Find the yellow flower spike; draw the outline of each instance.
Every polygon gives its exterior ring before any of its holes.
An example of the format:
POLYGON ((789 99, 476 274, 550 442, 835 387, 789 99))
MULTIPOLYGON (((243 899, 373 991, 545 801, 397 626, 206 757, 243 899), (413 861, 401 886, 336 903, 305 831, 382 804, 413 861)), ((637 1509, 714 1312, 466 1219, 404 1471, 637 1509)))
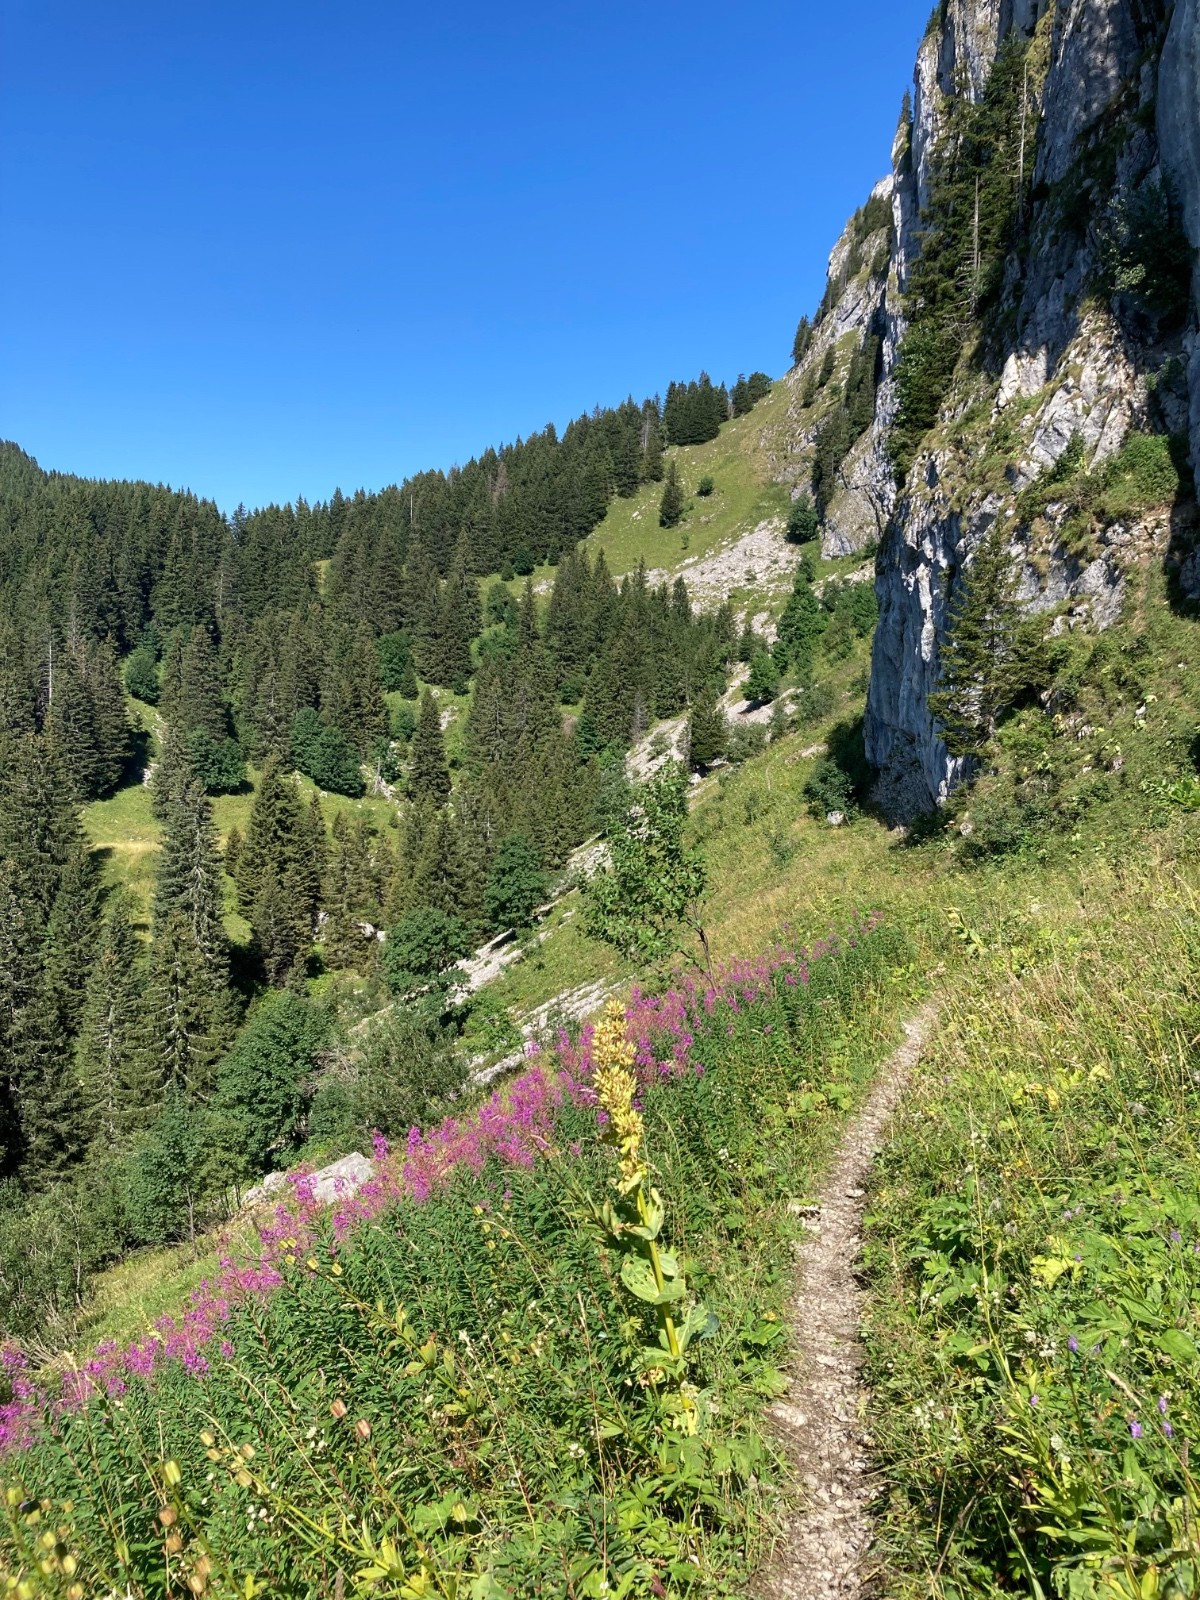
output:
POLYGON ((620 1151, 620 1176, 615 1185, 622 1194, 630 1193, 647 1175, 649 1170, 641 1155, 644 1130, 642 1115, 632 1106, 638 1087, 633 1068, 635 1049, 627 1034, 625 1012, 619 1001, 609 1003, 596 1029, 594 1043, 594 1086, 598 1101, 610 1120, 603 1138, 620 1151))
POLYGON ((164 1477, 167 1484, 173 1487, 180 1485, 182 1476, 180 1467, 176 1461, 172 1460, 166 1463, 164 1470, 164 1477))
POLYGON ((316 1273, 319 1265, 315 1256, 310 1255, 306 1261, 306 1265, 311 1272, 316 1273))

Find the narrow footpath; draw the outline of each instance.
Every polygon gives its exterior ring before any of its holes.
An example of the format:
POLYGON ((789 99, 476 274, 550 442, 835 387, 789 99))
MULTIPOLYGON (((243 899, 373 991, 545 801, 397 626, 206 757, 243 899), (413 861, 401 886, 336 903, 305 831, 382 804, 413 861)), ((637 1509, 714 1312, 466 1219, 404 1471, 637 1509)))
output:
POLYGON ((867 1102, 847 1131, 823 1189, 799 1257, 797 1295, 793 1309, 793 1347, 800 1367, 785 1398, 768 1410, 794 1464, 798 1505, 779 1545, 761 1571, 755 1591, 758 1600, 862 1600, 871 1593, 873 1524, 870 1507, 876 1492, 864 1430, 865 1391, 861 1379, 863 1353, 859 1338, 863 1297, 857 1274, 866 1180, 889 1119, 926 1044, 936 1011, 929 1001, 904 1027, 906 1038, 881 1069, 867 1102))

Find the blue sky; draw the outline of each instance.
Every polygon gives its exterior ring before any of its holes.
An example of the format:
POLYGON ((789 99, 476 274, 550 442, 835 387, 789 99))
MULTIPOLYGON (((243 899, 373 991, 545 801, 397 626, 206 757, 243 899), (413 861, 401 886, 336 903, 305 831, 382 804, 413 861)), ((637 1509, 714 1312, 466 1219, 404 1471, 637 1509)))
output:
POLYGON ((373 0, 118 0, 106 7, 61 0, 0 1, 0 432, 58 470, 171 482, 233 506, 381 486, 602 404, 663 389, 672 377, 785 369, 796 319, 820 299, 826 255, 843 221, 882 173, 929 0, 865 0, 829 5, 762 0, 585 6, 377 3, 373 0))

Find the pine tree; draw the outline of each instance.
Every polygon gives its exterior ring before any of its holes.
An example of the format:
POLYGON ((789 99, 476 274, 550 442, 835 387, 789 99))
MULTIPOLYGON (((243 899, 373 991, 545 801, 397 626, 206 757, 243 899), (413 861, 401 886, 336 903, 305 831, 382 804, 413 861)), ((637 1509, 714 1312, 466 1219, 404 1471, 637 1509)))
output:
POLYGON ((1000 522, 995 523, 959 577, 949 610, 948 632, 940 647, 940 685, 929 697, 929 708, 942 725, 941 735, 950 753, 957 756, 978 757, 995 734, 1000 721, 1030 684, 1034 642, 1017 597, 1017 570, 1000 522))
POLYGON ((682 518, 684 507, 684 498, 682 490, 678 482, 675 462, 673 458, 668 464, 664 488, 659 507, 659 525, 667 528, 676 526, 682 518))
POLYGON ((229 1009, 225 993, 214 990, 207 964, 182 910, 172 912, 153 940, 146 990, 146 1029, 142 1057, 136 1072, 137 1081, 154 1087, 156 1093, 172 1089, 195 1099, 210 1090, 215 1063, 228 1043, 231 1034, 229 1009))
POLYGON ((726 754, 728 730, 725 717, 713 692, 707 691, 700 694, 692 708, 689 721, 688 750, 690 765, 695 770, 704 770, 726 754))
POLYGON ((427 688, 421 696, 417 726, 412 740, 409 776, 409 791, 415 803, 427 802, 437 806, 443 805, 452 787, 446 759, 438 705, 427 688))
POLYGON ((147 1063, 142 1002, 145 978, 128 897, 118 893, 109 904, 87 984, 75 1056, 87 1136, 93 1150, 104 1160, 123 1148, 150 1119, 156 1107, 158 1087, 147 1063))
POLYGON ((186 922, 215 989, 223 986, 228 977, 228 945, 222 917, 223 895, 222 864, 210 802, 197 779, 189 780, 166 811, 154 896, 153 927, 157 939, 173 915, 180 914, 186 922))
POLYGON ((251 809, 247 834, 238 855, 236 880, 240 907, 250 923, 269 983, 284 983, 296 962, 304 958, 313 937, 322 862, 316 858, 316 842, 311 813, 303 804, 296 786, 273 757, 263 769, 259 792, 251 809))

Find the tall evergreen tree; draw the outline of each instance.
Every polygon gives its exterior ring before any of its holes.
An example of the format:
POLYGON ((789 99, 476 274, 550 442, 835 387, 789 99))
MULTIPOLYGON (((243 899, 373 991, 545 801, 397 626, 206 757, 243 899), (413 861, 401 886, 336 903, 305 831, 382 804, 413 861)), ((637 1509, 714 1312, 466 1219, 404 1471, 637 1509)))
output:
POLYGON ((948 631, 940 649, 940 686, 929 698, 930 709, 942 724, 942 737, 952 755, 977 757, 995 735, 1000 720, 1030 684, 1035 625, 1026 622, 1017 594, 1017 569, 1000 522, 995 523, 960 576, 950 605, 948 631))
POLYGON ((417 725, 412 741, 409 780, 410 792, 415 802, 428 802, 436 806, 443 805, 452 787, 446 759, 439 710, 431 692, 426 688, 421 697, 417 725))
POLYGON ((150 1119, 157 1105, 158 1087, 147 1060, 145 1029, 150 1019, 143 1014, 142 1003, 145 976, 128 897, 119 893, 110 901, 88 979, 75 1055, 87 1138, 92 1149, 104 1160, 123 1148, 150 1119))
POLYGON ((298 960, 302 960, 313 938, 320 877, 320 861, 313 859, 315 846, 311 816, 296 787, 274 757, 263 769, 259 792, 251 810, 247 834, 238 853, 236 880, 240 907, 250 923, 268 979, 273 985, 283 983, 298 960))
POLYGON ((669 528, 677 525, 682 518, 684 507, 684 496, 678 481, 675 462, 673 458, 668 464, 663 492, 660 500, 659 513, 660 526, 669 528))
POLYGON ((221 988, 228 976, 228 946, 223 921, 222 862, 210 803, 197 779, 188 780, 166 812, 154 895, 153 924, 156 939, 165 929, 172 916, 180 914, 186 922, 214 987, 221 988))

